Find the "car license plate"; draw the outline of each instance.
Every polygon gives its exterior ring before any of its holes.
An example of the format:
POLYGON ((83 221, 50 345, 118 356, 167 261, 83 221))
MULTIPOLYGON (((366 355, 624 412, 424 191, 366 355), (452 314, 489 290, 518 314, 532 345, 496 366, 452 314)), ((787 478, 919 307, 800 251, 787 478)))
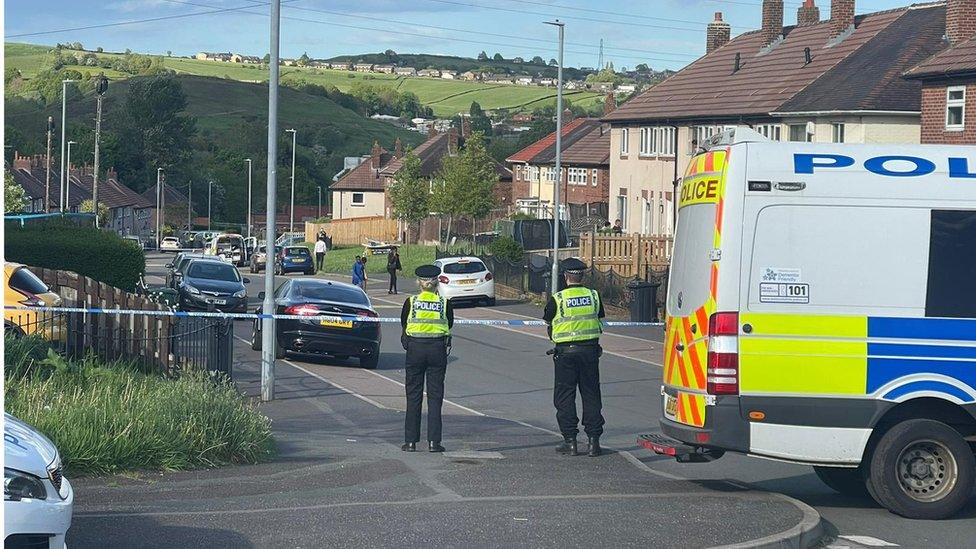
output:
POLYGON ((476 279, 462 279, 457 281, 458 284, 471 285, 477 283, 476 279))
POLYGON ((320 325, 327 327, 349 328, 353 328, 353 322, 345 320, 337 320, 325 319, 320 321, 320 325))
POLYGON ((677 398, 669 395, 665 395, 665 414, 667 417, 672 418, 676 416, 677 406, 677 398))
POLYGON ((225 305, 228 301, 225 299, 207 298, 206 302, 211 304, 220 305, 225 305))
POLYGON ((292 260, 296 263, 301 263, 305 262, 305 259, 303 258, 296 258, 292 260))

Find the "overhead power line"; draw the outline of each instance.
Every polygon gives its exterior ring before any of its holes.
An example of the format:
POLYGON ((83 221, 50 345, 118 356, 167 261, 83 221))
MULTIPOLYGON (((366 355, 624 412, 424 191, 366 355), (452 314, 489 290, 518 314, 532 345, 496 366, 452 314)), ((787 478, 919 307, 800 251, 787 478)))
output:
POLYGON ((599 14, 618 17, 636 18, 654 21, 659 21, 697 25, 706 25, 707 22, 689 20, 665 18, 652 16, 648 16, 631 13, 623 13, 564 5, 531 0, 508 0, 506 1, 522 4, 528 4, 557 9, 599 14))

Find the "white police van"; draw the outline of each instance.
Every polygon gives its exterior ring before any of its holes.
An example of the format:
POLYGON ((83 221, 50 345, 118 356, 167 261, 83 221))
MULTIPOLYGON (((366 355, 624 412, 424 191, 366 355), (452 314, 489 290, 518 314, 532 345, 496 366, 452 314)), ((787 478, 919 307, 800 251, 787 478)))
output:
POLYGON ((678 220, 668 288, 661 427, 664 435, 642 435, 641 445, 686 462, 713 460, 727 451, 810 465, 824 482, 842 493, 868 493, 891 511, 913 518, 942 518, 954 514, 971 500, 976 472, 976 147, 822 144, 769 141, 745 127, 714 136, 693 159, 681 181, 678 220))

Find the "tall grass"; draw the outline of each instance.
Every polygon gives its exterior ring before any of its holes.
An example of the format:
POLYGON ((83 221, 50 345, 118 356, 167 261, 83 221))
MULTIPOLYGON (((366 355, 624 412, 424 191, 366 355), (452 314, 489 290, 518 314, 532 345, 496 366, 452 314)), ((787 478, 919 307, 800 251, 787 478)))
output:
POLYGON ((74 475, 98 475, 130 470, 177 470, 234 463, 252 463, 272 457, 274 450, 269 419, 261 415, 227 380, 215 379, 205 373, 187 373, 176 379, 169 379, 138 371, 133 365, 124 363, 105 364, 96 359, 65 360, 36 338, 7 339, 5 353, 5 385, 6 411, 31 424, 51 439, 59 449, 68 473, 74 475))

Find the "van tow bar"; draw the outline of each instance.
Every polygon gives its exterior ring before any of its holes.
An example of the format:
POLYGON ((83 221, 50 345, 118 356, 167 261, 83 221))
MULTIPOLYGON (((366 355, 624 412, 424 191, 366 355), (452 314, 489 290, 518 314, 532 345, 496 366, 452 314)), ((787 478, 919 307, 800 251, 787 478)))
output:
POLYGON ((716 460, 724 455, 724 450, 713 449, 685 444, 662 434, 643 434, 638 436, 637 441, 638 445, 652 451, 657 454, 672 457, 679 463, 704 463, 716 460))

